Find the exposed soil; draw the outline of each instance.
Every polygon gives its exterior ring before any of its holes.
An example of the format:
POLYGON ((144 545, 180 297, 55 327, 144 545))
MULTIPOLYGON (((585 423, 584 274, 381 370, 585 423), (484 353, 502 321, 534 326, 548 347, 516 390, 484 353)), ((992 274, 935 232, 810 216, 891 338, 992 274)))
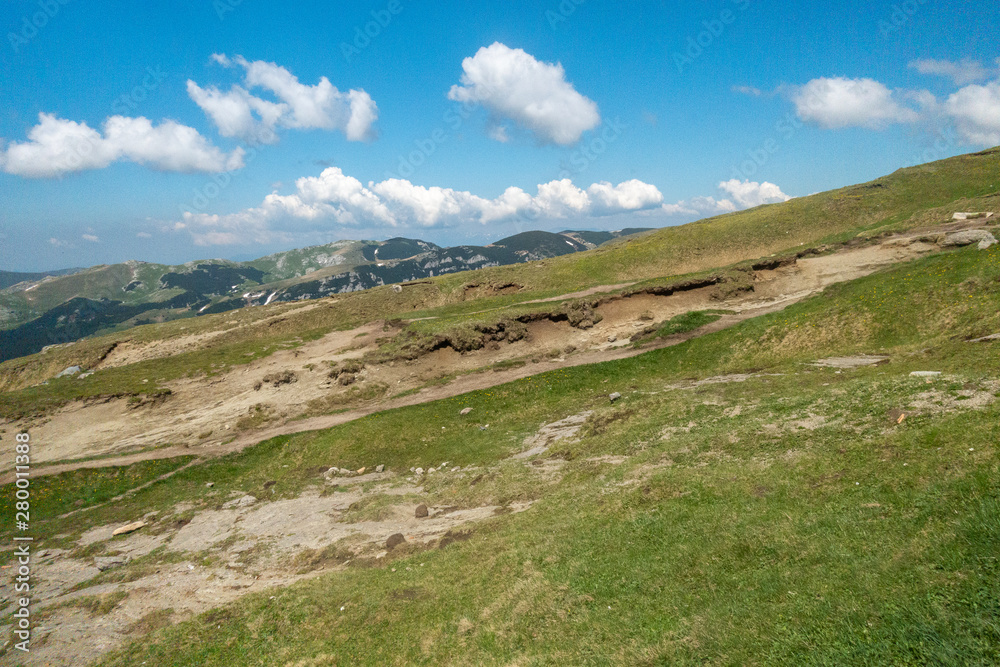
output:
MULTIPOLYGON (((37 622, 31 653, 19 658, 22 665, 86 665, 149 630, 148 623, 173 624, 251 593, 281 588, 300 580, 361 562, 370 565, 390 560, 393 553, 407 554, 437 546, 442 548, 457 535, 468 535, 468 527, 498 514, 528 510, 531 503, 464 508, 430 507, 426 518, 416 518, 414 510, 423 491, 391 473, 325 480, 323 494, 319 486, 296 498, 273 501, 235 498, 222 509, 198 511, 190 520, 176 520, 191 507, 182 504, 163 516, 147 515, 148 526, 126 536, 113 537, 116 525, 99 526, 83 534, 77 546, 134 561, 160 549, 153 561, 128 562, 108 573, 118 575, 106 583, 87 583, 100 574, 95 558, 57 549, 45 551, 33 561, 33 612, 37 622), (382 520, 350 520, 349 511, 357 502, 379 496, 395 496, 399 501, 382 520), (101 595, 115 603, 106 613, 86 611, 78 605, 101 595), (405 541, 391 551, 385 547, 388 536, 402 534, 405 541), (365 492, 361 484, 378 482, 365 492)), ((441 475, 461 476, 476 473, 474 469, 441 475)), ((4 584, 10 584, 12 576, 5 569, 4 584)), ((5 626, 0 632, 5 637, 11 628, 5 626)))
MULTIPOLYGON (((334 332, 293 350, 281 351, 213 378, 181 379, 167 384, 172 393, 166 401, 136 408, 123 399, 71 404, 40 420, 0 423, 0 427, 32 429, 34 475, 50 474, 76 468, 110 466, 188 454, 212 458, 279 435, 332 427, 377 411, 438 400, 555 369, 629 357, 727 328, 748 318, 779 310, 835 283, 853 279, 939 249, 926 241, 926 233, 896 236, 870 246, 846 249, 834 254, 782 262, 753 272, 753 288, 723 299, 712 285, 659 295, 649 293, 604 297, 595 310, 604 318, 590 329, 573 328, 568 322, 542 318, 527 323, 528 337, 515 342, 493 343, 477 351, 461 353, 446 347, 414 360, 370 365, 359 373, 354 384, 346 388, 329 377, 329 362, 357 358, 375 349, 383 325, 370 324, 351 331, 334 332), (654 321, 663 321, 692 310, 721 309, 732 311, 710 325, 635 348, 629 339, 654 321), (286 384, 264 383, 269 374, 294 372, 295 382, 286 384), (490 370, 495 363, 513 361, 524 365, 490 370), (109 457, 97 460, 72 462, 72 458, 109 457), (339 408, 349 409, 338 414, 326 414, 339 408)), ((139 346, 119 345, 101 364, 118 365, 175 352, 192 341, 176 340, 139 346)), ((588 289, 587 295, 620 289, 622 284, 588 289)), ((9 461, 7 471, 0 483, 10 482, 9 461)))

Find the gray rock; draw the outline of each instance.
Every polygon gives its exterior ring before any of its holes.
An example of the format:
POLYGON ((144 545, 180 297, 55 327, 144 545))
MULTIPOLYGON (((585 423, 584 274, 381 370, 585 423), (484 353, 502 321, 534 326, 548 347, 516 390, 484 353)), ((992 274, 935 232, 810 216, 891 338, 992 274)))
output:
POLYGON ((122 566, 128 563, 130 559, 128 556, 120 555, 121 556, 101 557, 95 557, 94 562, 95 567, 103 572, 110 569, 122 566))
POLYGON ((609 400, 613 403, 621 399, 622 397, 621 393, 617 392, 615 392, 609 395, 609 400))
POLYGON ((464 416, 470 414, 473 410, 474 409, 470 407, 466 407, 468 408, 465 408, 460 411, 460 415, 464 416))
POLYGON ((607 338, 608 343, 613 343, 617 341, 617 337, 618 336, 612 335, 607 338))
POLYGON ((248 507, 256 503, 257 499, 253 496, 249 495, 245 495, 245 496, 228 502, 223 505, 223 509, 240 508, 248 507))
POLYGON ((384 471, 385 467, 384 465, 380 464, 375 469, 377 473, 381 473, 384 471))
POLYGON ((206 485, 207 488, 213 488, 214 486, 214 482, 207 482, 206 485))
POLYGON ((910 373, 910 377, 925 378, 930 378, 939 377, 943 374, 941 372, 933 371, 917 371, 910 373))
POLYGON ((941 245, 945 247, 961 247, 976 244, 980 244, 980 249, 985 249, 997 243, 997 239, 989 232, 985 230, 964 230, 966 231, 955 232, 947 234, 941 245))
POLYGON ((406 542, 404 535, 400 533, 397 533, 392 535, 387 539, 386 544, 386 548, 390 550, 406 542))
POLYGON ((70 366, 65 369, 56 376, 58 378, 76 375, 82 372, 82 368, 79 366, 70 366))
POLYGON ((421 504, 416 507, 415 512, 415 518, 424 518, 429 516, 429 512, 428 508, 425 504, 421 504))
POLYGON ((424 469, 420 467, 417 467, 414 471, 415 474, 419 475, 423 475, 424 473, 424 469))

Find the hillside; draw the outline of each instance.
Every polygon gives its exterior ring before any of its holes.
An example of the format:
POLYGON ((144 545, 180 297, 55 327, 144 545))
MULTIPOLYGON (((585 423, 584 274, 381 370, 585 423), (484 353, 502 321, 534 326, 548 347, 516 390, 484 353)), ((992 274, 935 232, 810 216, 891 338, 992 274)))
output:
MULTIPOLYGON (((446 274, 531 261, 586 250, 597 245, 577 240, 570 234, 527 232, 489 245, 444 248, 418 240, 396 238, 385 241, 345 241, 284 252, 243 263, 216 260, 194 261, 178 267, 130 261, 123 264, 48 274, 8 274, 12 276, 36 275, 32 280, 25 278, 0 291, 0 362, 100 333, 121 330, 150 323, 230 311, 274 302, 306 300, 446 274)), ((608 240, 628 235, 621 232, 608 232, 608 240)))
MULTIPOLYGON (((283 301, 99 335, 0 364, 0 440, 26 430, 32 437, 33 528, 47 597, 38 605, 48 633, 28 664, 160 665, 509 664, 798 664, 993 664, 1000 661, 1000 573, 994 563, 1000 544, 1000 253, 998 217, 963 219, 956 212, 1000 210, 1000 148, 906 169, 869 183, 685 225, 612 239, 581 232, 521 234, 475 250, 487 259, 543 251, 545 259, 439 275, 445 258, 471 260, 473 248, 442 248, 403 238, 357 250, 366 263, 346 273, 383 279, 437 261, 436 275, 357 291, 333 291, 336 275, 285 279, 282 294, 330 292, 322 298, 283 301), (141 519, 143 525, 116 536, 114 530, 141 519), (70 365, 83 372, 57 378, 70 365)), ((221 289, 272 269, 246 264, 174 272, 170 290, 221 289)), ((0 469, 12 481, 12 457, 0 469)))

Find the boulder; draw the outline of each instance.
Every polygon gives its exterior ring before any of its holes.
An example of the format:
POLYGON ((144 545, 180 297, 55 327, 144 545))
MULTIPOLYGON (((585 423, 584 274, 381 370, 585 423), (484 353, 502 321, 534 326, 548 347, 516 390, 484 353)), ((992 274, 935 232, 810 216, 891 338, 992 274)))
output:
POLYGON ((967 230, 947 234, 941 244, 943 247, 961 247, 975 244, 979 244, 981 249, 985 249, 997 243, 997 239, 989 232, 985 230, 967 230))
POLYGON ((59 373, 56 377, 58 378, 71 376, 76 375, 82 372, 82 368, 79 366, 70 366, 65 369, 59 373))

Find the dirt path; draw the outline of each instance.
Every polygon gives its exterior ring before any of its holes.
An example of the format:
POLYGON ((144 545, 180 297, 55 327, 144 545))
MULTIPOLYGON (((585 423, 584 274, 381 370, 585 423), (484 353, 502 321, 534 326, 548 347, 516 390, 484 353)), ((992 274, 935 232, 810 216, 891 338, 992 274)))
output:
MULTIPOLYGON (((189 455, 204 459, 227 454, 276 436, 329 428, 384 410, 416 405, 491 387, 552 370, 626 358, 727 328, 744 320, 781 309, 817 293, 829 285, 862 277, 882 268, 940 250, 936 244, 924 242, 921 233, 895 236, 870 246, 844 249, 834 254, 802 259, 788 266, 755 272, 753 290, 723 299, 712 285, 668 295, 642 294, 608 298, 596 309, 603 319, 589 329, 572 328, 567 322, 544 319, 528 323, 528 336, 517 342, 490 343, 483 349, 462 354, 450 348, 438 349, 415 360, 370 365, 357 374, 356 383, 347 388, 329 377, 329 364, 359 358, 378 347, 380 337, 394 334, 373 323, 351 331, 334 332, 293 350, 284 350, 211 378, 188 378, 167 383, 173 394, 163 404, 134 407, 125 398, 69 405, 39 421, 1 424, 7 428, 27 428, 32 433, 34 476, 44 476, 75 469, 120 466, 143 461, 189 455), (723 309, 735 312, 706 327, 637 349, 628 344, 633 335, 645 327, 695 310, 723 309), (530 362, 494 371, 496 363, 530 362), (277 382, 270 378, 288 373, 289 382, 277 382), (349 409, 330 415, 339 407, 349 409)), ((148 350, 122 350, 115 364, 149 354, 148 350)), ((609 285, 560 297, 615 291, 623 285, 609 285)), ((0 484, 12 481, 9 463, 0 475, 0 484)))
MULTIPOLYGON (((424 388, 417 393, 336 414, 297 420, 240 435, 228 442, 198 446, 175 446, 137 453, 77 462, 69 461, 32 469, 32 476, 36 478, 75 470, 125 466, 145 461, 166 459, 192 455, 199 458, 191 464, 232 453, 275 437, 330 428, 362 418, 378 412, 427 403, 497 386, 528 377, 560 369, 629 358, 655 350, 676 345, 698 337, 723 330, 748 319, 781 310, 795 301, 787 301, 724 316, 717 321, 690 332, 676 335, 636 348, 630 346, 584 352, 564 359, 550 360, 500 371, 486 371, 460 376, 447 384, 424 388)), ((0 485, 13 482, 13 473, 9 472, 0 476, 0 485)))

